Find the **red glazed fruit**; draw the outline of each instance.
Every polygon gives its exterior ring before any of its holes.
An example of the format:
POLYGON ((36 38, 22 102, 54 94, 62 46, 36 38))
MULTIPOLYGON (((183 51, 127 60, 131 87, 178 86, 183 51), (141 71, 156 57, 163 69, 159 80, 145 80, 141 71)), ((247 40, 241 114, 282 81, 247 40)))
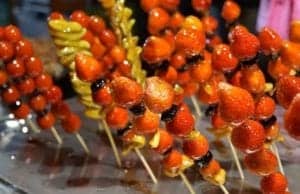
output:
POLYGON ((288 75, 290 73, 291 69, 290 67, 282 63, 282 61, 280 57, 279 57, 274 61, 270 61, 268 64, 268 72, 273 79, 277 80, 285 75, 288 75))
POLYGON ((194 128, 195 122, 194 118, 192 114, 186 105, 183 104, 179 106, 175 116, 172 120, 172 121, 166 123, 166 127, 168 131, 177 136, 179 136, 183 137, 188 135, 194 128))
POLYGON ((52 77, 48 74, 45 73, 41 74, 35 78, 35 84, 37 89, 41 91, 45 91, 49 89, 53 84, 53 82, 52 77))
POLYGON ((7 74, 13 78, 15 78, 23 76, 25 72, 25 68, 23 60, 22 60, 19 58, 17 58, 10 62, 11 63, 6 64, 5 68, 7 72, 7 74))
POLYGON ((126 127, 128 123, 129 119, 128 111, 126 109, 116 106, 114 106, 107 112, 106 117, 106 121, 109 126, 110 127, 114 129, 122 129, 126 127))
POLYGON ((276 105, 274 100, 270 97, 266 96, 261 96, 256 103, 255 112, 255 118, 259 120, 263 119, 267 119, 271 117, 273 114, 275 110, 275 105, 276 105))
POLYGON ((288 184, 287 180, 285 176, 278 172, 276 172, 267 176, 262 179, 260 185, 261 183, 261 189, 263 192, 263 194, 285 194, 285 190, 287 189, 288 184))
POLYGON ((158 6, 158 5, 160 1, 158 0, 140 0, 140 5, 142 9, 146 12, 148 12, 152 9, 158 6))
POLYGON ((195 11, 202 12, 209 10, 210 7, 212 2, 211 0, 192 0, 192 6, 195 11))
POLYGON ((174 140, 172 135, 165 130, 163 129, 158 129, 159 137, 159 143, 157 147, 155 148, 155 152, 156 151, 161 154, 165 153, 166 151, 172 147, 174 140))
POLYGON ((246 155, 245 160, 244 158, 244 163, 247 169, 253 173, 254 173, 261 176, 265 176, 270 174, 276 171, 278 165, 276 156, 269 150, 265 148, 263 148, 257 152, 250 154, 246 155))
POLYGON ((22 95, 28 95, 32 93, 35 89, 35 83, 33 79, 29 77, 30 78, 26 78, 19 81, 16 85, 16 86, 22 95))
POLYGON ((239 5, 235 2, 230 0, 226 0, 223 5, 221 12, 221 15, 223 19, 225 19, 226 22, 231 23, 238 19, 239 15, 240 17, 241 10, 239 5))
POLYGON ((195 160, 196 159, 198 159, 204 156, 209 150, 209 144, 207 140, 203 135, 199 135, 199 136, 186 139, 183 144, 183 150, 186 155, 195 160))
POLYGON ((67 116, 67 117, 62 120, 62 126, 64 130, 68 133, 76 133, 80 130, 81 124, 81 120, 79 116, 76 114, 72 113, 67 116))
POLYGON ((168 13, 168 12, 161 8, 157 7, 152 9, 151 9, 149 13, 148 14, 148 18, 147 29, 150 34, 154 35, 159 34, 165 27, 166 29, 167 24, 169 23, 170 17, 168 13))
POLYGON ((45 97, 49 103, 54 104, 62 100, 63 96, 63 92, 61 91, 60 87, 54 85, 50 87, 44 94, 45 97))
POLYGON ((285 128, 291 136, 298 140, 300 140, 300 119, 299 115, 300 107, 300 93, 296 95, 293 100, 286 112, 284 118, 284 122, 285 128))
POLYGON ((219 108, 221 116, 225 121, 230 122, 241 122, 254 114, 255 106, 254 101, 251 95, 248 91, 238 87, 227 84, 223 82, 219 84, 219 90, 220 88, 219 95, 220 100, 219 104, 219 108))
POLYGON ((9 25, 4 28, 4 39, 10 42, 15 43, 20 40, 21 40, 22 36, 20 31, 16 26, 12 25, 9 25))
POLYGON ((176 172, 176 169, 180 168, 181 164, 182 166, 183 157, 182 159, 182 154, 176 150, 173 150, 164 158, 163 163, 163 167, 165 170, 173 172, 175 170, 176 172))
POLYGON ((254 65, 249 66, 251 67, 246 67, 242 68, 241 73, 242 74, 241 77, 240 81, 241 87, 253 94, 260 94, 264 92, 266 81, 263 73, 257 65, 256 64, 254 65))
POLYGON ((20 94, 16 87, 15 86, 11 86, 5 89, 5 90, 1 92, 2 98, 3 101, 8 104, 14 103, 16 101, 20 98, 20 94))
POLYGON ((43 72, 43 66, 42 62, 39 58, 35 57, 31 57, 25 61, 26 74, 32 77, 36 77, 42 74, 43 72))
POLYGON ((213 68, 217 70, 222 72, 226 72, 231 71, 236 68, 238 64, 238 60, 232 53, 229 46, 225 44, 220 44, 215 46, 212 55, 212 64, 213 68))
POLYGON ((265 139, 265 134, 263 126, 258 122, 253 120, 246 120, 245 122, 238 126, 234 128, 232 132, 231 137, 232 142, 236 148, 244 152, 245 153, 251 153, 260 149, 261 149, 264 143, 265 139))
POLYGON ((7 71, 5 71, 1 69, 0 70, 0 86, 1 86, 7 82, 8 80, 8 76, 6 72, 7 71))
POLYGON ((276 86, 277 91, 276 92, 276 97, 279 104, 285 108, 288 108, 289 105, 295 96, 296 94, 300 93, 300 79, 299 77, 291 76, 285 76, 281 78, 280 78, 276 86))
POLYGON ((282 42, 282 40, 280 36, 274 31, 270 28, 266 27, 264 27, 259 33, 258 37, 260 42, 261 48, 264 53, 264 54, 268 55, 273 53, 275 54, 279 52, 281 48, 282 42))
POLYGON ((146 81, 144 99, 145 103, 149 109, 153 112, 158 113, 160 113, 170 108, 172 105, 174 98, 174 91, 171 85, 168 83, 157 77, 150 77, 146 79, 146 81))
POLYGON ((76 55, 75 60, 75 67, 78 78, 84 81, 91 82, 95 81, 100 78, 103 73, 103 64, 95 59, 95 58, 84 54, 80 54, 80 53, 76 55))
POLYGON ((260 47, 260 43, 257 37, 249 32, 248 32, 246 28, 241 26, 236 26, 231 31, 229 35, 230 47, 233 54, 235 56, 240 60, 249 60, 255 57, 260 47))
POLYGON ((39 127, 44 130, 49 129, 55 124, 55 119, 54 115, 50 112, 45 113, 47 114, 39 115, 37 118, 37 122, 39 127))
POLYGON ((113 79, 112 84, 113 96, 116 103, 121 106, 124 107, 128 108, 138 104, 142 101, 143 93, 141 86, 136 82, 126 77, 120 76, 113 79))
POLYGON ((10 60, 11 60, 15 53, 13 44, 7 41, 0 41, 0 59, 4 61, 5 62, 9 61, 10 60))
POLYGON ((149 36, 151 37, 147 38, 143 46, 143 50, 141 55, 144 61, 145 60, 149 64, 161 62, 161 61, 169 59, 171 55, 172 49, 171 45, 165 39, 154 36, 149 36))
POLYGON ((30 107, 25 103, 21 103, 21 105, 20 105, 15 109, 12 110, 12 112, 17 119, 26 119, 30 112, 30 107))
POLYGON ((32 45, 30 41, 26 39, 23 39, 21 40, 17 42, 16 42, 15 46, 16 50, 16 56, 19 57, 24 58, 28 58, 32 56, 33 54, 33 49, 32 45))
POLYGON ((29 103, 30 106, 32 110, 39 112, 37 111, 41 111, 45 109, 47 105, 47 101, 45 97, 43 95, 39 94, 39 95, 34 96, 30 98, 29 103))
POLYGON ((300 43, 297 43, 286 41, 282 44, 280 55, 283 63, 288 66, 297 70, 300 70, 300 63, 299 65, 300 57, 300 43))
POLYGON ((81 24, 81 26, 86 27, 84 28, 88 27, 89 23, 89 17, 81 10, 75 10, 75 12, 74 10, 70 16, 70 18, 72 21, 79 22, 77 23, 81 24))
POLYGON ((144 134, 152 134, 156 132, 160 124, 160 120, 159 115, 154 113, 149 110, 146 110, 144 114, 135 118, 133 122, 134 126, 134 127, 139 133, 144 134))

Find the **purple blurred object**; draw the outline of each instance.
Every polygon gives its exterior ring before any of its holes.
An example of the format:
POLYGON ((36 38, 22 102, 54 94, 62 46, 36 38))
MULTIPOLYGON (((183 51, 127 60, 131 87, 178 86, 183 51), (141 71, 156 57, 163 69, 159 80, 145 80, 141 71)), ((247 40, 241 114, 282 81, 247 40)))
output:
POLYGON ((290 23, 293 20, 300 19, 300 1, 298 0, 261 0, 260 3, 257 20, 257 25, 256 27, 258 31, 260 31, 262 27, 266 26, 272 28, 278 32, 282 37, 282 38, 287 39, 289 31, 290 23))

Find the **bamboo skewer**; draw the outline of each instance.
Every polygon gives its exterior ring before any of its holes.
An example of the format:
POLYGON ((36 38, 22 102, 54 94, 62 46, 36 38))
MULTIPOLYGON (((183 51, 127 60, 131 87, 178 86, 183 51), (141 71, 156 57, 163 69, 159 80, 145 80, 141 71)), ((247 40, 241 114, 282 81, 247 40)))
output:
POLYGON ((280 157, 277 146, 275 142, 274 142, 271 144, 271 148, 273 149, 271 149, 275 154, 278 162, 279 170, 284 176, 285 174, 282 163, 280 157))
POLYGON ((192 186, 190 182, 184 174, 183 172, 179 172, 179 174, 183 182, 186 186, 188 189, 190 193, 191 194, 196 194, 196 193, 192 186))
MULTIPOLYGON (((100 120, 102 121, 102 125, 104 128, 105 132, 108 137, 110 143, 115 157, 118 167, 121 167, 121 161, 120 156, 118 150, 116 146, 116 144, 114 140, 111 132, 105 120, 105 119, 100 120)), ((100 125, 99 127, 98 125, 98 129, 101 131, 100 125)))
POLYGON ((224 194, 229 194, 228 190, 226 188, 223 184, 220 184, 219 186, 221 190, 222 190, 224 194))
POLYGON ((32 118, 27 117, 26 120, 26 122, 31 130, 35 133, 40 133, 40 130, 37 126, 31 119, 32 118))
POLYGON ((240 162, 236 151, 236 150, 231 141, 230 135, 227 135, 227 140, 230 146, 234 159, 240 175, 240 177, 243 181, 245 178, 240 162))
POLYGON ((199 104, 195 96, 193 96, 195 95, 191 96, 191 100, 195 109, 196 112, 200 119, 202 115, 199 105, 199 104))
POLYGON ((57 141, 60 146, 63 142, 63 141, 57 131, 55 127, 52 127, 50 128, 53 135, 57 141))
POLYGON ((157 184, 158 182, 153 172, 148 163, 143 155, 140 151, 139 148, 134 148, 135 152, 141 161, 146 170, 151 178, 154 184, 157 184))
POLYGON ((75 133, 75 135, 77 139, 83 148, 86 154, 89 155, 90 155, 90 151, 87 145, 86 144, 86 143, 82 137, 79 133, 75 133))

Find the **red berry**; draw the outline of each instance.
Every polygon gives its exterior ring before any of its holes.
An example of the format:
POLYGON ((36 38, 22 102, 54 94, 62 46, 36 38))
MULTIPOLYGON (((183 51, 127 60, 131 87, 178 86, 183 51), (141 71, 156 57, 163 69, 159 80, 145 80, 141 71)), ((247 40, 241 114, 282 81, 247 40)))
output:
POLYGON ((7 88, 2 92, 1 91, 2 95, 2 98, 5 103, 9 104, 13 103, 19 99, 20 98, 20 94, 16 87, 15 86, 11 86, 7 88))
POLYGON ((83 54, 78 53, 75 58, 75 67, 77 75, 81 80, 91 82, 95 81, 100 78, 103 73, 103 64, 95 59, 94 57, 83 54))
POLYGON ((231 71, 236 68, 238 64, 238 60, 232 53, 229 46, 225 44, 220 44, 216 46, 215 45, 212 55, 212 65, 214 69, 224 72, 231 71))
POLYGON ((259 33, 258 37, 259 39, 262 51, 267 55, 274 53, 278 53, 280 51, 282 43, 282 39, 281 39, 280 35, 279 35, 274 31, 270 28, 266 27, 264 27, 259 33))
POLYGON ((21 103, 21 104, 17 109, 13 109, 12 112, 17 119, 26 119, 30 112, 30 107, 25 103, 21 103))
POLYGON ((100 17, 93 15, 95 16, 90 16, 89 23, 89 29, 95 33, 96 34, 100 35, 102 32, 106 27, 105 21, 100 17))
POLYGON ((46 91, 45 91, 44 95, 47 100, 47 102, 52 103, 50 104, 54 104, 62 100, 63 96, 63 93, 61 89, 60 88, 60 87, 54 85, 52 86, 46 91))
POLYGON ((78 22, 78 23, 82 25, 80 26, 86 27, 84 28, 88 27, 89 23, 89 16, 86 15, 85 12, 84 12, 81 10, 75 10, 75 12, 74 10, 70 16, 70 19, 73 21, 78 22))
POLYGON ((22 95, 27 95, 32 93, 35 89, 35 83, 33 79, 29 77, 30 78, 26 78, 19 81, 16 85, 16 86, 22 95))
POLYGON ((20 40, 21 40, 22 36, 20 31, 16 26, 12 25, 9 25, 4 28, 4 39, 10 42, 15 43, 20 40))
POLYGON ((49 89, 53 84, 53 82, 52 77, 48 74, 44 73, 40 75, 35 78, 35 84, 37 89, 41 91, 45 91, 49 89))
POLYGON ((62 101, 60 101, 53 104, 52 104, 51 108, 51 112, 59 119, 64 119, 68 117, 71 112, 69 105, 62 101))
POLYGON ((11 63, 6 64, 6 67, 5 67, 8 74, 10 76, 14 78, 23 76, 25 73, 25 66, 23 60, 22 60, 19 58, 17 58, 10 62, 11 63))
POLYGON ((16 56, 19 57, 24 58, 28 58, 32 56, 33 54, 33 49, 32 45, 30 41, 26 39, 23 39, 21 40, 17 42, 16 42, 15 46, 16 50, 16 56))
POLYGON ((12 59, 15 53, 14 49, 14 45, 11 43, 7 41, 0 41, 0 59, 4 61, 5 62, 7 62, 12 59))
POLYGON ((265 134, 263 126, 258 122, 253 120, 246 120, 245 122, 238 126, 234 128, 232 132, 231 137, 232 142, 236 148, 246 153, 251 153, 260 149, 261 149, 264 143, 265 139, 265 134))
POLYGON ((31 108, 32 109, 37 112, 41 111, 45 109, 47 105, 47 101, 45 97, 43 95, 39 94, 39 95, 34 96, 30 98, 29 103, 29 104, 31 108))
POLYGON ((79 116, 76 114, 72 113, 67 116, 67 117, 62 120, 62 126, 64 130, 68 133, 76 133, 80 130, 81 124, 81 120, 79 116))
POLYGON ((43 72, 43 65, 41 60, 40 59, 40 58, 35 57, 31 57, 25 61, 26 73, 28 75, 32 77, 36 77, 42 74, 43 72))
POLYGON ((40 128, 45 130, 46 129, 50 129, 55 123, 55 118, 53 114, 50 112, 45 113, 47 114, 39 115, 37 118, 37 122, 40 128))

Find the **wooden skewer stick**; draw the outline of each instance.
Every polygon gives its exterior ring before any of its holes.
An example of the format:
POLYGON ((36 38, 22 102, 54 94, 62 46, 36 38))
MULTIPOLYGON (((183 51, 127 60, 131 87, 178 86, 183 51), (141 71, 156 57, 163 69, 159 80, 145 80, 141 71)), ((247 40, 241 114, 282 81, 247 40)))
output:
POLYGON ((183 172, 179 172, 179 174, 182 180, 188 189, 190 193, 191 194, 196 194, 196 193, 192 186, 190 182, 184 174, 183 172))
POLYGON ((26 122, 31 130, 35 133, 40 133, 40 130, 37 126, 31 119, 32 118, 27 117, 26 120, 26 122))
POLYGON ((191 100, 195 109, 196 112, 200 119, 202 115, 199 105, 199 104, 195 96, 193 96, 195 95, 191 96, 191 100))
POLYGON ((86 143, 82 137, 79 133, 75 133, 75 135, 77 139, 83 148, 87 155, 90 155, 90 151, 86 143))
POLYGON ((63 141, 57 131, 55 127, 51 126, 53 127, 50 128, 53 135, 57 141, 60 146, 63 142, 63 141))
POLYGON ((275 142, 273 142, 271 146, 272 149, 271 149, 275 154, 278 162, 279 170, 284 176, 285 174, 282 163, 280 157, 279 152, 277 146, 275 142))
POLYGON ((234 159, 240 175, 240 177, 243 181, 245 178, 240 162, 236 151, 236 150, 231 141, 230 135, 227 135, 227 140, 230 146, 234 159))
MULTIPOLYGON (((115 157, 118 167, 121 167, 121 161, 120 156, 118 150, 116 146, 116 144, 114 140, 111 132, 105 120, 105 119, 100 120, 102 121, 102 126, 103 126, 110 143, 115 157)), ((99 127, 98 125, 98 129, 101 131, 100 125, 99 127)))
POLYGON ((219 186, 223 192, 225 194, 229 194, 228 190, 226 188, 223 184, 220 184, 219 186))
POLYGON ((141 161, 145 168, 152 180, 154 184, 157 184, 158 182, 153 172, 148 163, 143 155, 140 151, 139 148, 134 148, 135 151, 137 155, 141 161))

